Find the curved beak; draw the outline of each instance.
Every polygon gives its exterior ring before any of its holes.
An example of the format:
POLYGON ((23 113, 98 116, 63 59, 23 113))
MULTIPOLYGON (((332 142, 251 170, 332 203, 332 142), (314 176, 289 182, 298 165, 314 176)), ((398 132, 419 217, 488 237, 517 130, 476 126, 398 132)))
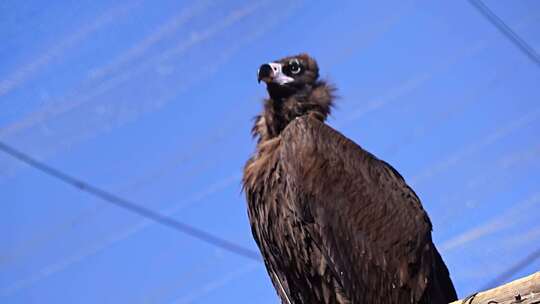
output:
POLYGON ((258 71, 258 83, 262 82, 261 81, 261 80, 265 82, 266 83, 268 83, 272 81, 274 74, 272 68, 269 64, 265 64, 261 65, 258 71))
POLYGON ((293 77, 288 76, 282 72, 282 64, 273 62, 261 65, 258 71, 258 82, 263 81, 268 84, 272 82, 281 85, 294 81, 293 77))

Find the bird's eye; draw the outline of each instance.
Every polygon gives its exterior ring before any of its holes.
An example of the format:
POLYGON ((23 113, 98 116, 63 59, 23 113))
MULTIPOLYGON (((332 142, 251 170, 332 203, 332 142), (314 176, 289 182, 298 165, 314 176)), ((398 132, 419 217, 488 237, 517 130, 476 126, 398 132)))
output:
POLYGON ((301 68, 302 68, 299 61, 295 58, 296 59, 291 59, 289 62, 289 68, 292 74, 297 74, 301 72, 301 68))

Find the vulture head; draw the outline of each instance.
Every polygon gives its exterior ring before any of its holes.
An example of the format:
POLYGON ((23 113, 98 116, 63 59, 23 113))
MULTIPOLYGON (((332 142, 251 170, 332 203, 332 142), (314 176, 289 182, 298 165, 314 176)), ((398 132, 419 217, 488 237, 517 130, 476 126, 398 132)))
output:
POLYGON ((303 53, 295 56, 290 56, 274 61, 262 64, 259 68, 257 74, 258 81, 266 83, 269 98, 265 100, 265 105, 263 113, 256 117, 256 122, 252 132, 261 140, 270 139, 279 135, 289 122, 300 116, 309 115, 323 122, 330 113, 335 89, 324 81, 319 79, 319 70, 317 62, 307 54, 303 53))
POLYGON ((288 97, 312 85, 317 81, 319 74, 317 62, 306 54, 301 54, 296 56, 291 56, 272 62, 261 65, 258 71, 258 82, 264 81, 267 85, 268 92, 271 98, 279 99, 288 97))

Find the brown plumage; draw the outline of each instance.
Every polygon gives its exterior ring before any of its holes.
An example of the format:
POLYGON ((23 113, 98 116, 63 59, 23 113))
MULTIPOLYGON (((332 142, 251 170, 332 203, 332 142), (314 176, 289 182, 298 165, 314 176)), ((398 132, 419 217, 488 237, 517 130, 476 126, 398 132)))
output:
POLYGON ((243 182, 248 204, 248 212, 253 235, 262 253, 268 273, 283 303, 291 304, 340 303, 448 303, 457 298, 447 269, 431 239, 431 223, 418 198, 397 171, 384 161, 380 160, 324 123, 332 106, 334 88, 318 78, 318 64, 305 53, 261 66, 257 77, 267 83, 269 98, 265 100, 263 113, 256 117, 253 133, 258 140, 255 154, 245 165, 243 182))

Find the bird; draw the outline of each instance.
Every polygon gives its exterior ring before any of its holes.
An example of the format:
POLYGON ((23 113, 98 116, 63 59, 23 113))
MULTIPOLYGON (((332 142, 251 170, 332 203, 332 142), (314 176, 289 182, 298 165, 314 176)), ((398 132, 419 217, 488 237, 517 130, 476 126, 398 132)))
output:
POLYGON ((266 84, 268 97, 264 99, 262 112, 255 117, 252 133, 256 141, 255 151, 247 161, 243 171, 242 186, 247 202, 247 211, 253 237, 261 253, 267 272, 281 302, 286 304, 349 303, 450 303, 458 298, 448 270, 432 239, 432 224, 418 197, 397 170, 340 133, 325 122, 333 107, 336 96, 335 86, 320 78, 317 61, 305 52, 263 64, 257 70, 257 80, 266 84))

